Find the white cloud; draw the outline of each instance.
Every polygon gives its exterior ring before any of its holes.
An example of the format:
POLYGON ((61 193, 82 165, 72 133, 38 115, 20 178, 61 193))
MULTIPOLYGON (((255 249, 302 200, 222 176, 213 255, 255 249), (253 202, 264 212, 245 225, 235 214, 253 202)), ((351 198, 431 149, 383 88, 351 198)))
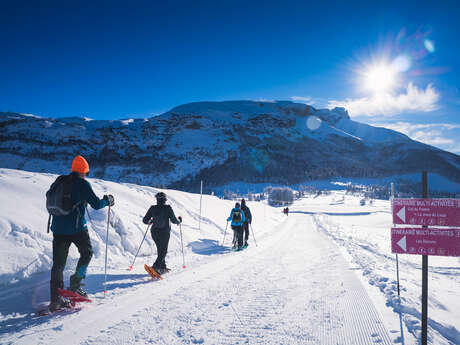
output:
POLYGON ((290 98, 294 101, 307 104, 315 104, 315 102, 311 97, 293 96, 290 98))
POLYGON ((415 140, 434 146, 438 147, 444 150, 458 154, 460 154, 460 124, 437 123, 427 124, 414 124, 406 122, 397 122, 393 123, 375 123, 371 125, 376 126, 383 127, 403 133, 415 140))
POLYGON ((26 113, 19 113, 24 116, 38 118, 42 118, 42 117, 37 115, 26 113))
POLYGON ((438 91, 430 84, 425 89, 421 89, 411 83, 409 83, 404 92, 397 95, 392 95, 388 93, 380 93, 368 98, 350 99, 343 101, 337 101, 333 100, 328 102, 328 108, 343 107, 348 110, 350 116, 393 116, 405 112, 415 112, 413 111, 429 112, 438 109, 438 103, 440 96, 438 91))
POLYGON ((272 103, 276 103, 276 100, 273 99, 259 98, 253 101, 257 102, 261 102, 272 103))

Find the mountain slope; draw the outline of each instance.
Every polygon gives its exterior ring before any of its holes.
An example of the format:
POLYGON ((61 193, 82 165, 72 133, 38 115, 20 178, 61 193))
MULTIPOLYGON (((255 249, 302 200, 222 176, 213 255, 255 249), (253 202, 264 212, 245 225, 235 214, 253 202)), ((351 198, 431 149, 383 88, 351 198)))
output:
POLYGON ((460 183, 460 156, 412 140, 401 133, 352 121, 344 109, 318 110, 310 106, 286 101, 282 102, 229 101, 225 102, 202 102, 185 104, 159 116, 148 119, 136 119, 109 121, 96 121, 85 118, 41 118, 13 113, 0 113, 0 157, 2 167, 58 173, 66 173, 72 158, 78 153, 84 155, 90 162, 93 176, 111 180, 156 185, 164 185, 191 191, 200 179, 205 179, 208 189, 233 182, 294 184, 312 180, 339 177, 382 177, 417 172, 424 170, 441 175, 454 182, 460 183), (309 129, 306 123, 312 118, 322 120, 318 129, 309 129))

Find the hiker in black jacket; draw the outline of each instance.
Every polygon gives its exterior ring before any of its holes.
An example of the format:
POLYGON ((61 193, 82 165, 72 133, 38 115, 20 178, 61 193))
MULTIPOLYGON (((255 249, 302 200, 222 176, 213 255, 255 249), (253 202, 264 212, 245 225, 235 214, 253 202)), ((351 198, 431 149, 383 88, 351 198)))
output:
POLYGON ((244 213, 245 217, 245 221, 243 222, 244 242, 243 247, 247 247, 248 246, 249 228, 249 224, 253 223, 252 222, 252 216, 250 210, 246 204, 245 199, 242 199, 241 204, 241 208, 244 213))
POLYGON ((177 219, 170 205, 165 204, 167 199, 165 193, 160 192, 155 195, 157 201, 157 205, 151 206, 142 220, 144 224, 152 224, 151 233, 153 239, 157 247, 157 258, 152 267, 156 271, 160 274, 166 273, 170 270, 166 267, 165 258, 167 254, 171 228, 170 225, 170 221, 177 225, 182 222, 182 218, 180 215, 177 219))

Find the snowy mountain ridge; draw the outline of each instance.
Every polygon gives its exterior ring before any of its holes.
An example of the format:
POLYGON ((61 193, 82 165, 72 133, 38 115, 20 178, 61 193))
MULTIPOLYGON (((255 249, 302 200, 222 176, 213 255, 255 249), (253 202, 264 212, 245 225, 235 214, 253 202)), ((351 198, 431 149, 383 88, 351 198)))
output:
POLYGON ((72 158, 77 154, 83 154, 91 164, 92 176, 110 180, 176 188, 195 191, 200 179, 204 179, 209 190, 236 182, 257 184, 270 183, 291 185, 310 181, 340 177, 351 178, 376 178, 407 174, 428 170, 456 183, 460 183, 460 156, 412 140, 405 135, 389 129, 374 127, 351 120, 345 109, 316 109, 308 105, 288 101, 268 102, 243 101, 199 102, 180 105, 161 115, 147 119, 95 120, 87 118, 43 118, 15 113, 0 113, 0 151, 1 167, 55 173, 67 173, 72 158))

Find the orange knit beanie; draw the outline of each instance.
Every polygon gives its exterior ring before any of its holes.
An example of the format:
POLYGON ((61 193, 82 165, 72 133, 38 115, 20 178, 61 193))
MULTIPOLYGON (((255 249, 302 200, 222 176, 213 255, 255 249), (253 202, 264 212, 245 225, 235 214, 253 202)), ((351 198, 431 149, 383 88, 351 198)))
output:
POLYGON ((73 172, 84 173, 89 173, 89 165, 85 158, 79 155, 75 157, 72 163, 72 167, 71 171, 73 172))

